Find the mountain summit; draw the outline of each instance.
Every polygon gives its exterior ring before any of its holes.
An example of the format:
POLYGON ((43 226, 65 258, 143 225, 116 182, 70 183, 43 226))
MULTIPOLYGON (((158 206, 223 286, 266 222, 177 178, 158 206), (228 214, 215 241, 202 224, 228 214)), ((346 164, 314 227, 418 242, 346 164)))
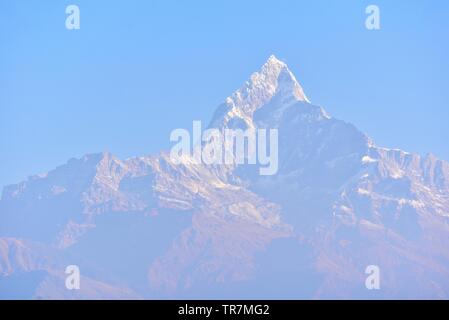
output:
POLYGON ((106 152, 71 160, 46 174, 32 177, 18 184, 5 187, 0 203, 0 298, 8 298, 7 294, 16 294, 21 298, 225 298, 240 299, 356 298, 361 299, 396 298, 449 298, 449 164, 432 156, 424 157, 399 150, 378 147, 353 125, 330 116, 320 107, 310 103, 296 79, 285 63, 272 57, 217 109, 209 126, 220 128, 276 128, 279 132, 279 170, 273 176, 261 176, 249 165, 238 165, 234 167, 210 166, 187 162, 174 163, 166 153, 122 160, 106 152), (81 290, 68 291, 64 286, 65 267, 70 264, 79 265, 83 279, 81 290), (382 290, 366 290, 366 267, 374 265, 380 269, 382 290))
POLYGON ((273 99, 279 100, 280 104, 285 107, 296 102, 309 102, 301 86, 298 82, 293 74, 285 63, 279 60, 272 54, 259 71, 252 74, 249 80, 244 83, 242 87, 235 92, 230 96, 226 98, 225 103, 219 106, 211 122, 211 127, 219 127, 226 126, 231 119, 238 119, 246 123, 247 126, 252 127, 253 125, 251 120, 255 112, 273 99))

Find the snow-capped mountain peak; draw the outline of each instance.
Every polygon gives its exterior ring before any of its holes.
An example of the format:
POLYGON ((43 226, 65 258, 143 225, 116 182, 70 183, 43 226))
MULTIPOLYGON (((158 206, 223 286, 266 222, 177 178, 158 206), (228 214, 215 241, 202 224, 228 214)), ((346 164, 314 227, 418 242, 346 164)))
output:
POLYGON ((275 94, 281 93, 286 94, 290 94, 294 97, 299 101, 311 102, 306 96, 301 86, 293 74, 288 67, 286 63, 278 59, 272 54, 267 61, 263 66, 259 75, 261 75, 258 80, 262 78, 261 80, 266 81, 268 80, 276 89, 275 94))
POLYGON ((278 94, 289 95, 299 101, 309 102, 300 85, 286 64, 278 59, 272 54, 258 72, 253 73, 248 81, 231 96, 226 99, 226 103, 235 107, 241 108, 244 112, 251 113, 268 102, 272 98, 278 94))
POLYGON ((280 102, 275 105, 287 106, 299 102, 311 103, 310 102, 296 78, 285 63, 278 59, 272 54, 263 65, 259 71, 253 73, 249 79, 236 91, 230 96, 226 98, 225 103, 219 106, 211 122, 211 127, 219 127, 226 126, 230 120, 236 118, 245 122, 248 127, 253 127, 252 119, 255 112, 262 107, 268 104, 275 98, 280 102))
POLYGON ((372 140, 350 123, 328 116, 321 107, 309 103, 300 85, 285 63, 272 56, 258 71, 216 110, 211 126, 223 129, 247 127, 277 129, 278 169, 275 175, 260 175, 257 167, 246 163, 233 166, 208 165, 187 161, 175 164, 168 152, 122 160, 107 152, 87 155, 80 159, 73 159, 44 175, 34 176, 26 181, 5 188, 0 203, 0 300, 5 283, 22 279, 23 274, 37 278, 26 287, 33 297, 67 298, 128 297, 161 298, 198 297, 221 298, 232 292, 232 298, 246 298, 245 292, 257 293, 263 298, 272 297, 272 288, 283 285, 276 298, 392 298, 449 298, 449 163, 430 155, 425 157, 395 149, 378 148, 372 140), (79 265, 83 272, 96 278, 83 278, 82 290, 74 293, 65 289, 63 278, 67 263, 79 265), (382 290, 375 294, 363 290, 366 266, 373 264, 382 268, 382 290))

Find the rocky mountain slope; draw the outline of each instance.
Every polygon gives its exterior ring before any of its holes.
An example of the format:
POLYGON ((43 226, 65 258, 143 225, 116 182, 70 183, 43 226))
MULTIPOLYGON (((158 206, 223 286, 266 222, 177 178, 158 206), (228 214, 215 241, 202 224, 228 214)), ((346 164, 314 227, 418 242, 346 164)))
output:
POLYGON ((277 128, 279 133, 279 171, 273 176, 260 176, 256 166, 247 164, 235 166, 202 165, 186 159, 180 164, 174 163, 167 153, 121 160, 109 153, 93 154, 71 160, 52 171, 4 188, 0 204, 0 298, 22 291, 26 298, 281 298, 449 298, 449 164, 431 155, 424 157, 399 150, 382 148, 352 125, 332 117, 320 107, 312 104, 286 64, 271 56, 258 73, 254 73, 246 83, 217 108, 209 127, 223 130, 227 128, 277 128), (82 276, 82 290, 65 290, 64 269, 69 264, 79 265, 82 276), (376 264, 381 269, 381 290, 365 289, 365 267, 376 264))

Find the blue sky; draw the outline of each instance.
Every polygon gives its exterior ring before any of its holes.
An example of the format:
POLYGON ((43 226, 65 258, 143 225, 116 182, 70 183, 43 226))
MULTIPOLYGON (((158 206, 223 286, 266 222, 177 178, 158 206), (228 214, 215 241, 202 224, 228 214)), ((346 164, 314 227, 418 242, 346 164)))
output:
POLYGON ((166 1, 12 1, 0 0, 0 186, 21 181, 29 175, 47 171, 65 162, 70 158, 107 150, 123 158, 152 153, 170 146, 169 133, 175 128, 191 128, 193 119, 208 122, 216 106, 237 88, 273 54, 287 62, 312 102, 322 106, 332 115, 353 123, 381 145, 424 154, 430 152, 449 161, 449 1, 330 1, 166 1), (377 4, 381 11, 381 31, 369 31, 364 27, 366 5, 377 4), (65 30, 65 7, 70 4, 78 4, 81 12, 81 29, 76 31, 65 30))

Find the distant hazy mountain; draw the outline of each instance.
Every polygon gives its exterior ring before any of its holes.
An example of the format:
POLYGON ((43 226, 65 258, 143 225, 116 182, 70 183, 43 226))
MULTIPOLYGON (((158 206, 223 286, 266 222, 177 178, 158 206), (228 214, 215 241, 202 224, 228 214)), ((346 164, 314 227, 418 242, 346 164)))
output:
POLYGON ((86 155, 80 159, 74 159, 50 172, 4 188, 0 205, 0 298, 255 298, 449 298, 449 164, 431 155, 424 157, 399 150, 382 148, 352 125, 332 117, 321 108, 310 103, 295 77, 284 63, 271 56, 261 69, 217 109, 209 127, 223 130, 227 128, 275 128, 279 130, 279 171, 273 176, 261 176, 254 165, 222 166, 204 166, 191 161, 175 164, 166 152, 156 155, 121 160, 108 153, 86 155), (65 267, 71 264, 79 265, 81 272, 81 290, 68 291, 65 287, 65 267), (365 268, 369 265, 380 266, 381 290, 367 290, 365 268))

